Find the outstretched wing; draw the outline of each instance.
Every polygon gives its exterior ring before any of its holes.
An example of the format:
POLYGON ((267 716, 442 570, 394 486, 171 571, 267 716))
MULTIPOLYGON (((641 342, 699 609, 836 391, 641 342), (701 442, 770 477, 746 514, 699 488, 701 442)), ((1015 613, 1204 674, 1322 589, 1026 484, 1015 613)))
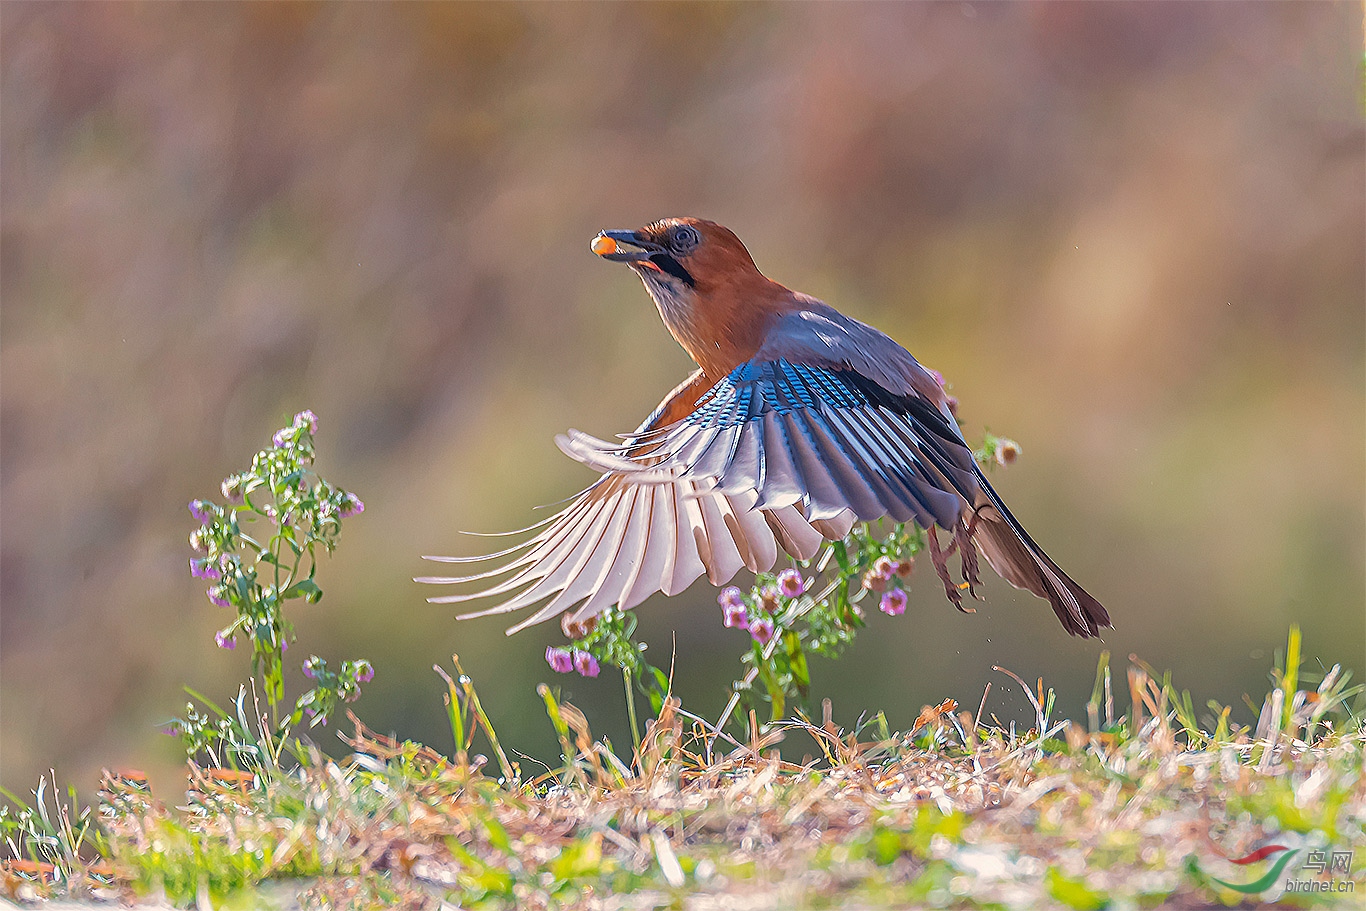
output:
MULTIPOLYGON (((803 560, 813 557, 823 540, 843 538, 855 521, 851 513, 811 521, 797 502, 757 509, 758 494, 754 490, 719 493, 693 480, 638 483, 634 470, 654 460, 646 443, 623 448, 601 478, 550 519, 524 530, 532 536, 514 548, 477 558, 427 557, 434 561, 457 563, 498 561, 490 570, 459 577, 422 577, 417 581, 440 584, 487 583, 474 591, 430 598, 433 603, 450 603, 499 596, 505 600, 464 617, 510 612, 545 601, 539 609, 510 629, 510 633, 574 609, 567 621, 580 622, 615 604, 629 610, 657 591, 677 594, 704 573, 715 586, 726 583, 742 566, 758 572, 772 568, 781 551, 803 560)), ((640 441, 686 412, 707 389, 699 373, 674 391, 630 439, 640 441)))
MULTIPOLYGON (((665 484, 691 482, 722 495, 757 491, 757 509, 776 509, 803 503, 807 515, 819 521, 849 511, 863 522, 885 517, 953 530, 965 503, 975 503, 980 489, 969 450, 951 419, 917 391, 893 392, 859 372, 844 366, 821 366, 780 359, 743 363, 700 399, 691 413, 651 437, 653 464, 637 466, 641 481, 665 484)), ((584 463, 626 471, 632 443, 615 447, 573 431, 561 441, 562 448, 584 463)))
MULTIPOLYGON (((802 308, 784 315, 770 330, 762 348, 670 421, 661 420, 618 447, 572 431, 556 441, 572 457, 634 483, 672 489, 684 483, 716 496, 754 495, 753 510, 797 509, 811 523, 852 516, 867 522, 883 517, 947 529, 967 548, 974 539, 994 569, 1010 583, 1047 599, 1066 629, 1076 636, 1094 636, 1111 622, 1104 608, 1045 554, 1012 515, 975 464, 936 378, 889 337, 814 300, 802 297, 802 308)), ((935 563, 953 602, 959 601, 945 564, 935 563)), ((964 573, 971 581, 975 564, 964 550, 964 573)))
MULTIPOLYGON (((538 533, 516 548, 476 559, 502 560, 494 569, 462 577, 423 577, 417 581, 449 584, 504 579, 477 591, 429 598, 432 603, 453 603, 494 596, 506 596, 497 605, 462 616, 472 617, 511 612, 546 600, 545 605, 509 630, 509 634, 576 608, 569 620, 579 623, 614 604, 625 610, 635 606, 657 591, 675 595, 705 573, 713 585, 725 584, 742 566, 756 572, 769 570, 783 551, 799 559, 811 559, 825 538, 842 538, 853 524, 852 516, 835 517, 831 522, 808 521, 796 505, 761 510, 755 508, 755 493, 724 495, 702 491, 694 481, 636 484, 618 474, 609 474, 573 500, 567 508, 542 525, 538 533)), ((466 562, 465 558, 426 557, 441 562, 466 562)))

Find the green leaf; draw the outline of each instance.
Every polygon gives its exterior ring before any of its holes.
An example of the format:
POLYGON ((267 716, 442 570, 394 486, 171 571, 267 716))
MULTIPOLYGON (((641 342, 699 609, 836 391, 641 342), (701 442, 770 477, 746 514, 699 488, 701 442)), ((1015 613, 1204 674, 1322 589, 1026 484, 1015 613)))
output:
POLYGON ((1069 753, 1070 748, 1066 742, 1057 738, 1047 738, 1040 741, 1040 748, 1047 754, 1058 754, 1065 755, 1069 753))
POLYGON ((268 701, 273 704, 278 704, 283 698, 283 682, 278 663, 272 661, 264 674, 265 687, 268 701))
POLYGON ((573 842, 563 849, 550 865, 550 872, 557 880, 573 880, 596 874, 600 871, 602 863, 601 843, 599 839, 586 838, 573 842))
MULTIPOLYGON (((785 714, 785 692, 775 675, 771 664, 760 655, 757 660, 757 666, 760 677, 764 684, 772 705, 771 720, 776 721, 780 720, 785 714)), ((756 643, 754 649, 756 654, 761 647, 756 643)))
POLYGON ((1090 888, 1080 880, 1072 879, 1051 866, 1046 875, 1046 882, 1049 893, 1055 900, 1076 911, 1099 911, 1110 904, 1108 897, 1090 888))
POLYGON ((504 826, 491 814, 484 818, 487 837, 491 846, 504 855, 512 856, 514 852, 510 838, 504 826))
POLYGON ((889 865, 901 855, 903 847, 903 841, 901 833, 893 829, 884 827, 877 827, 870 840, 870 849, 872 858, 877 865, 882 866, 889 865))
POLYGON ((306 578, 288 587, 283 594, 283 599, 291 599, 303 596, 309 603, 316 603, 322 596, 322 591, 311 578, 306 578))
POLYGON ((651 665, 647 665, 648 670, 651 672, 656 691, 661 697, 668 692, 669 686, 669 682, 668 678, 662 670, 651 665))
POLYGON ((469 879, 470 883, 477 888, 487 893, 500 895, 510 893, 515 882, 510 872, 489 867, 481 873, 469 879))
POLYGON ((469 869, 470 873, 462 873, 459 877, 462 883, 484 892, 502 894, 511 891, 514 881, 510 871, 490 867, 470 852, 453 836, 446 836, 445 844, 455 860, 469 869))
POLYGON ((794 631, 790 630, 784 634, 783 644, 786 650, 793 678, 799 691, 805 696, 809 687, 809 669, 799 635, 794 631))

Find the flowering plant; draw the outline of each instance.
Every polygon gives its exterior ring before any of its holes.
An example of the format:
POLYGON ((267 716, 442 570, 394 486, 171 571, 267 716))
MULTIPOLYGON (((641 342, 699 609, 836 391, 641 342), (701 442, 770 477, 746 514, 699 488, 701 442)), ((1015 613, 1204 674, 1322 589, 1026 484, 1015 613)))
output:
MULTIPOLYGON (((811 562, 757 575, 747 592, 732 584, 718 594, 723 626, 746 632, 750 642, 740 661, 747 674, 732 685, 732 698, 717 727, 724 727, 741 701, 752 707, 760 700, 769 702, 773 722, 784 717, 790 699, 808 697, 810 684, 809 653, 836 659, 867 623, 864 601, 873 597, 880 612, 894 618, 903 615, 909 602, 905 586, 915 567, 916 556, 927 547, 927 533, 911 523, 889 525, 885 522, 855 525, 844 539, 826 543, 811 562)), ((577 669, 586 676, 597 676, 600 663, 619 666, 627 676, 628 709, 634 716, 630 679, 646 692, 657 712, 669 683, 662 672, 643 661, 644 644, 631 639, 636 624, 632 614, 612 609, 578 627, 565 627, 572 640, 568 647, 549 647, 545 655, 552 669, 565 674, 577 669)), ((1012 464, 1021 450, 1014 441, 986 433, 983 444, 973 455, 985 468, 1012 464)))
MULTIPOLYGON (((225 479, 220 486, 224 504, 202 499, 189 503, 190 514, 201 524, 189 534, 191 576, 208 582, 207 599, 215 606, 232 610, 233 616, 214 636, 218 647, 233 650, 241 639, 251 646, 253 675, 258 675, 280 739, 307 714, 311 726, 325 722, 339 703, 353 701, 375 672, 366 659, 343 661, 335 672, 316 654, 302 662, 303 675, 315 684, 298 698, 292 710, 281 718, 284 695, 284 653, 295 639, 293 624, 284 616, 284 603, 296 599, 315 604, 324 594, 315 581, 319 550, 330 553, 338 543, 343 521, 364 512, 364 503, 352 493, 330 483, 313 471, 317 417, 305 410, 272 436, 272 445, 254 455, 250 468, 225 479)), ((191 754, 202 748, 209 721, 216 732, 222 725, 190 708, 186 718, 171 723, 191 754)))
POLYGON ((740 661, 750 671, 733 685, 732 707, 740 700, 752 705, 760 697, 770 704, 772 721, 782 718, 789 699, 808 696, 810 681, 808 653, 836 659, 867 621, 862 602, 870 595, 880 595, 880 609, 892 617, 903 613, 907 597, 901 585, 913 570, 915 554, 925 547, 924 532, 909 524, 899 524, 881 538, 867 525, 857 525, 844 540, 828 543, 811 563, 812 575, 806 575, 800 567, 788 567, 775 574, 759 573, 748 593, 733 585, 722 590, 718 597, 724 626, 746 630, 751 641, 740 661))

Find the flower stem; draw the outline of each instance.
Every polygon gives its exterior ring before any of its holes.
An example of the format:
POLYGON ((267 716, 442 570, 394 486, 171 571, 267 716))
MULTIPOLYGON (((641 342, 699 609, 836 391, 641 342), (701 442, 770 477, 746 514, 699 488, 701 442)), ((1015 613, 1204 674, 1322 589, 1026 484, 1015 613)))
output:
POLYGON ((632 684, 631 675, 623 665, 622 670, 628 714, 635 753, 639 758, 641 750, 641 740, 632 684))

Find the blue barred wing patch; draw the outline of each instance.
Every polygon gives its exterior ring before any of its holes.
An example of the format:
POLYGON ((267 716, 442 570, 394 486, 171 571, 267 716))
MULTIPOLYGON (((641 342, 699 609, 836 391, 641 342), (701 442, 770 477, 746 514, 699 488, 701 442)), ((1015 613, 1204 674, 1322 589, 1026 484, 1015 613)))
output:
POLYGON ((856 371, 774 359, 742 363, 699 399, 692 413, 665 430, 650 451, 653 468, 682 476, 709 477, 725 493, 759 490, 759 507, 801 502, 812 519, 827 519, 848 509, 865 522, 887 515, 898 521, 915 520, 923 526, 955 527, 963 502, 973 502, 977 492, 970 452, 952 420, 918 393, 894 394, 856 371))
POLYGON ((749 362, 736 368, 705 395, 687 421, 693 425, 727 428, 744 423, 770 411, 782 416, 800 409, 815 410, 821 403, 834 408, 864 407, 873 404, 871 397, 855 383, 851 374, 777 360, 757 363, 749 362))

